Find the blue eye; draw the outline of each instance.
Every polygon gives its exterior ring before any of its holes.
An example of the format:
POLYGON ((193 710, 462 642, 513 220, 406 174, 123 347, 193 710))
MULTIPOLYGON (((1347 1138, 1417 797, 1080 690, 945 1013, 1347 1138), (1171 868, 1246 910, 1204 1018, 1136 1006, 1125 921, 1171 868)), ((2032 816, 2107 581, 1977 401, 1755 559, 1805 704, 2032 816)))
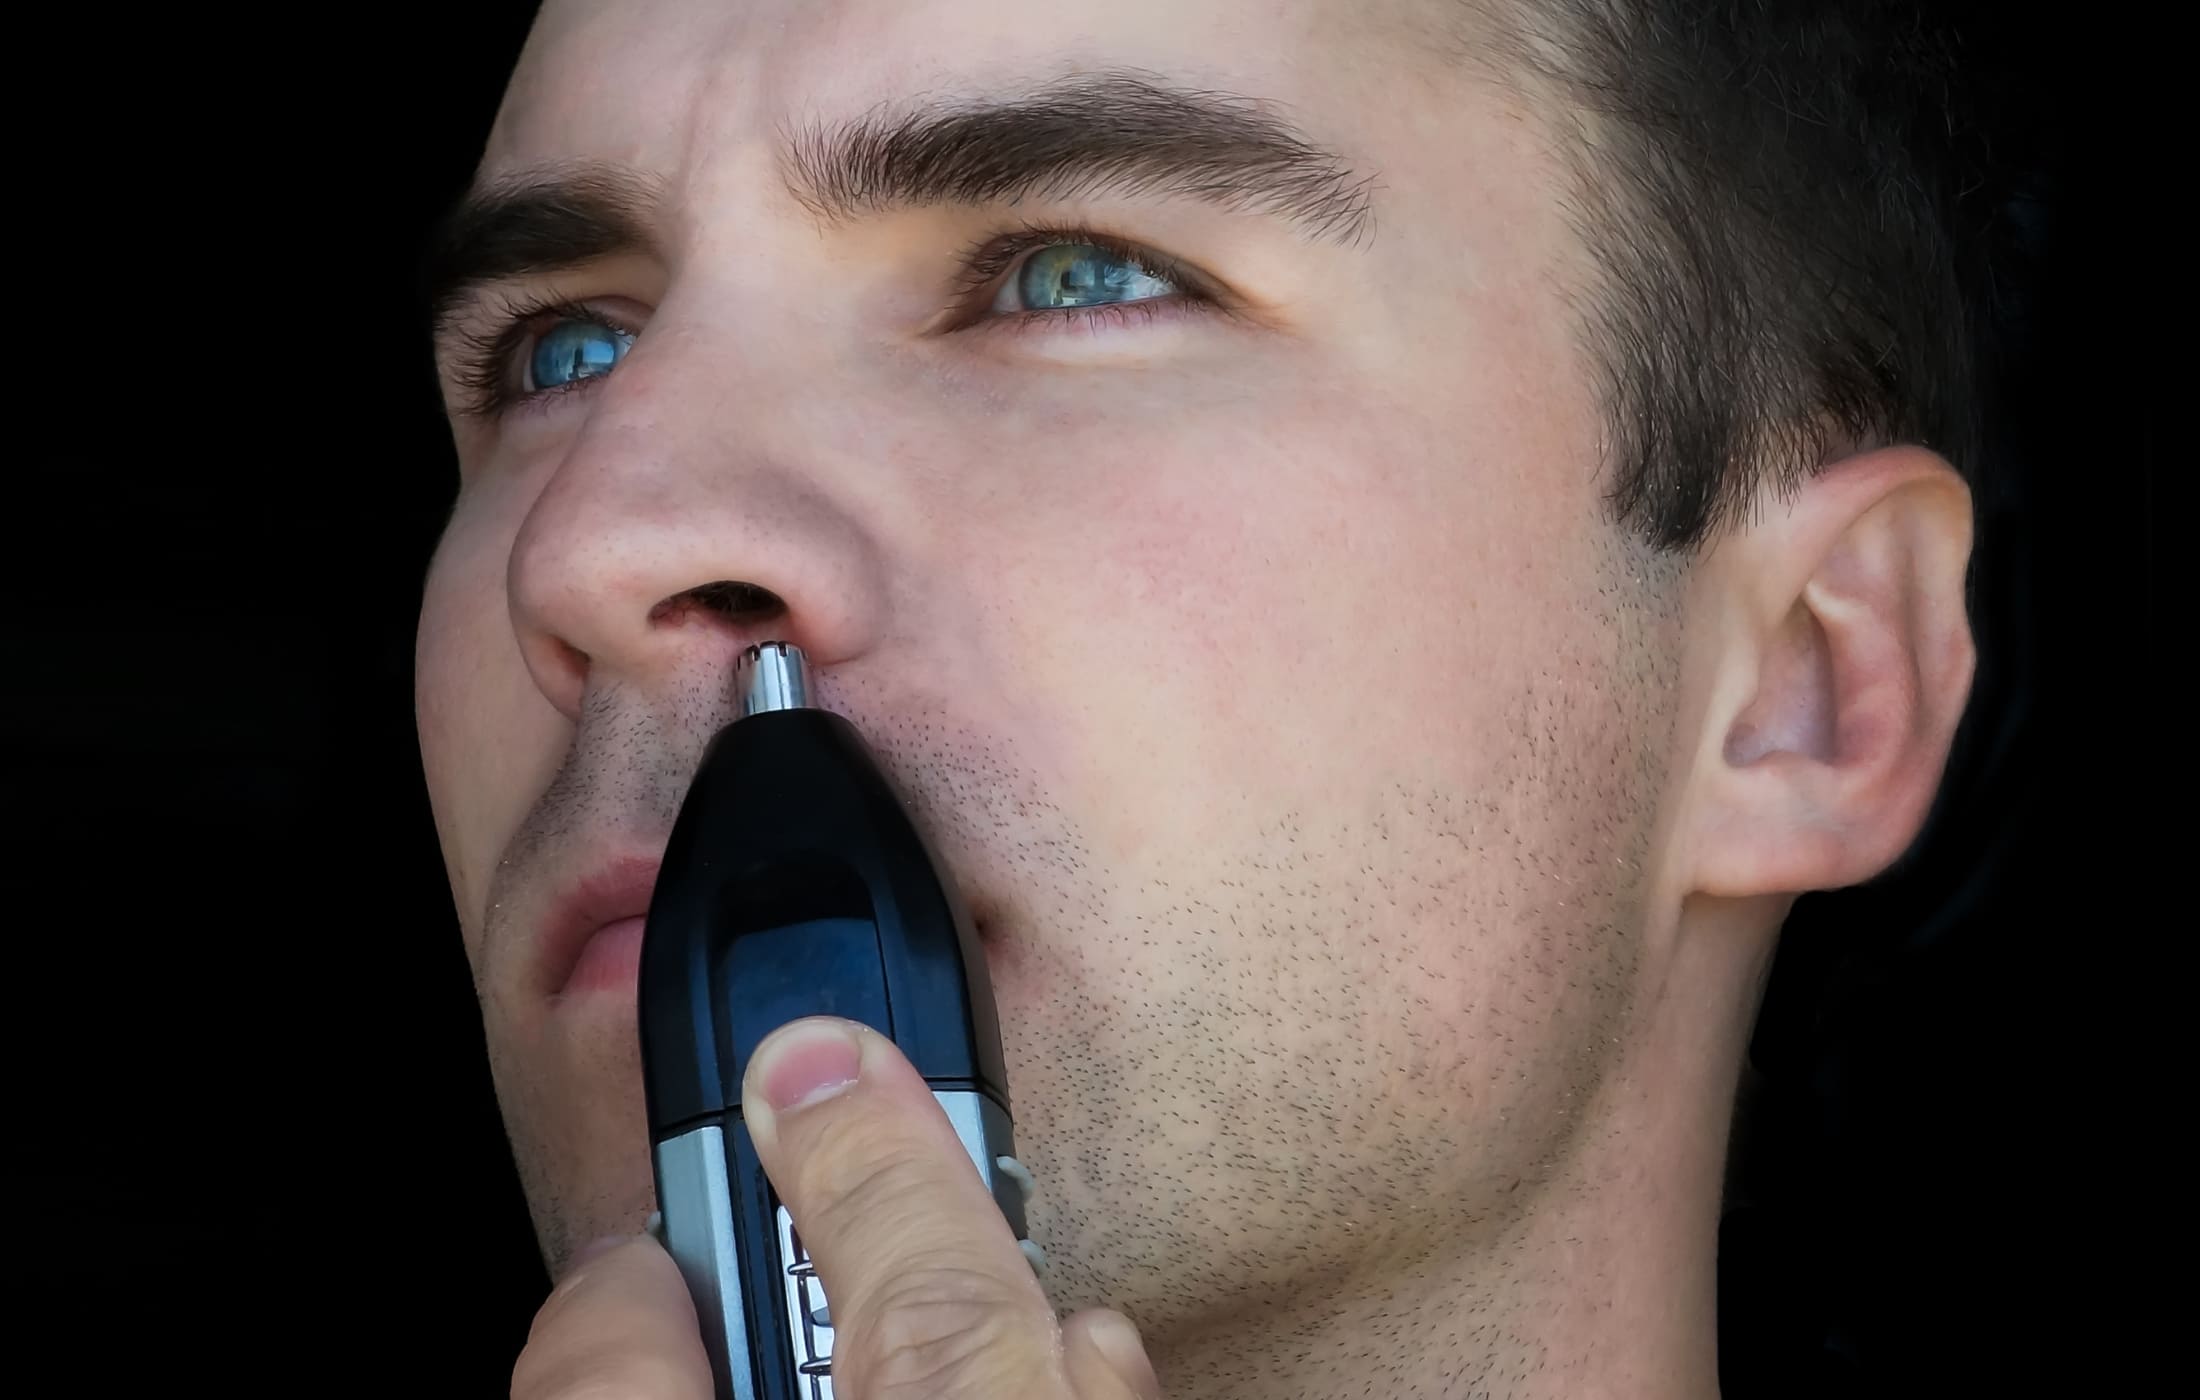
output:
POLYGON ((559 322, 537 340, 530 361, 531 388, 538 390, 556 389, 576 381, 606 374, 631 347, 633 336, 592 321, 566 320, 559 322))
POLYGON ((1044 246, 1032 253, 1003 285, 992 309, 999 312, 1068 309, 1140 301, 1179 294, 1180 288, 1125 256, 1094 244, 1066 243, 1044 246))

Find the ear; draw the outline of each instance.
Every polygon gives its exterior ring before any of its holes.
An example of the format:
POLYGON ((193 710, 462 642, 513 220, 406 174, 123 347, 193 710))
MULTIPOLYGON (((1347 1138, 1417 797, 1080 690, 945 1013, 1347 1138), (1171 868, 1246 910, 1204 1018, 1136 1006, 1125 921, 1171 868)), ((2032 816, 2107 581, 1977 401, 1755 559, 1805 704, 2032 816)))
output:
POLYGON ((1693 888, 1713 897, 1787 896, 1866 881, 1894 862, 1916 840, 1945 768, 1952 737, 1969 696, 1976 658, 1964 599, 1973 523, 1970 492, 1945 459, 1918 447, 1893 447, 1851 456, 1823 469, 1784 502, 1767 494, 1754 523, 1719 540, 1698 575, 1701 610, 1721 623, 1709 646, 1715 673, 1687 816, 1693 888))

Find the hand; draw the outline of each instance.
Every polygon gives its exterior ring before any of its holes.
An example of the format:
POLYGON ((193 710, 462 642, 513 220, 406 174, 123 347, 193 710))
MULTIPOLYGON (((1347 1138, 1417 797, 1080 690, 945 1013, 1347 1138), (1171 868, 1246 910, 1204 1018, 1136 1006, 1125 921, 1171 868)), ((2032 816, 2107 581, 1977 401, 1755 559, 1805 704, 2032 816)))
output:
MULTIPOLYGON (((1133 1326, 1117 1312, 1088 1309, 1059 1323, 1013 1234, 925 1083, 888 1039, 855 1023, 820 1016, 781 1027, 753 1055, 743 1091, 745 1117, 764 1167, 796 1222, 821 1278, 834 1317, 834 1394, 844 1400, 1160 1400, 1160 1386, 1133 1326)), ((670 1256, 646 1234, 587 1252, 543 1304, 513 1375, 513 1400, 712 1400, 711 1381, 691 1298, 670 1256)))

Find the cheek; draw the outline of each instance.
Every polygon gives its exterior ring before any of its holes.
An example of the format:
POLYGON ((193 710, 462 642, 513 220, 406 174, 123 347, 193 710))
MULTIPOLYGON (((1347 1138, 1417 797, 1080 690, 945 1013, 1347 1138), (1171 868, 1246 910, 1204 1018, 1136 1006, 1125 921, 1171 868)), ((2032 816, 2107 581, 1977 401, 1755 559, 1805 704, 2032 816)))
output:
POLYGON ((510 533, 462 509, 442 540, 426 577, 415 654, 415 703, 424 772, 442 851, 469 943, 478 931, 481 904, 500 853, 533 797, 547 783, 567 734, 565 723, 534 685, 523 662, 509 618, 504 583, 510 533))
MULTIPOLYGON (((1477 783, 1503 743, 1500 709, 1543 654, 1580 623, 1588 497, 1585 447, 1552 407, 1519 404, 1509 384, 1455 384, 1439 396, 1401 374, 1382 389, 1363 376, 1273 403, 1246 392, 1213 396, 1216 408, 1182 405, 1137 433, 1070 430, 1004 454, 1050 482, 1017 540, 995 545, 1017 586, 998 595, 1016 630, 1015 654, 1036 659, 1047 692, 1072 699, 1055 754, 1074 790, 1102 794, 1108 848, 1126 860, 1153 854, 1262 814, 1359 799, 1399 781, 1477 783)), ((1323 378, 1303 370, 1262 376, 1303 386, 1323 378)))

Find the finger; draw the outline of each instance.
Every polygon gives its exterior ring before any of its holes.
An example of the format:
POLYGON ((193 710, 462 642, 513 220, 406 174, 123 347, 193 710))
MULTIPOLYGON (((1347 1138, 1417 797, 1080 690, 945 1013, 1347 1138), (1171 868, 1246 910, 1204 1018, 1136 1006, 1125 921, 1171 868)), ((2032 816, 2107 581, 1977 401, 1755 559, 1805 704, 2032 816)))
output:
POLYGON ((774 1031, 752 1057, 743 1088, 743 1113, 758 1153, 818 1269, 834 1324, 834 1393, 860 1400, 879 1395, 924 1395, 946 1400, 1063 1400, 1075 1394, 1062 1368, 1054 1314, 1010 1228, 930 1088, 888 1039, 862 1026, 834 1018, 811 1018, 774 1031))
POLYGON ((1162 1400, 1161 1384, 1135 1327, 1126 1316, 1111 1310, 1093 1309, 1074 1314, 1060 1325, 1065 1371, 1079 1400, 1162 1400))
POLYGON ((558 1284, 535 1317, 528 1340, 514 1368, 511 1391, 514 1400, 712 1400, 712 1381, 692 1299, 674 1261, 654 1239, 641 1234, 588 1255, 558 1284))

